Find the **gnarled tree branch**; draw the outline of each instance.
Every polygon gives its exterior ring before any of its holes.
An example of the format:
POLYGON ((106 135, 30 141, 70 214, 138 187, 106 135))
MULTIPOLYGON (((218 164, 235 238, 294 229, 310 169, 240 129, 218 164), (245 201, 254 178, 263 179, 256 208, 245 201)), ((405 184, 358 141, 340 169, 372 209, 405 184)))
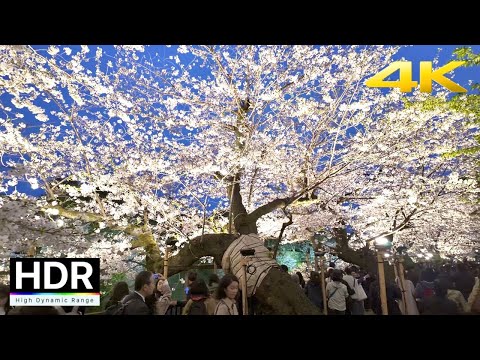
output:
MULTIPOLYGON (((188 269, 198 260, 202 257, 207 256, 213 256, 217 264, 221 264, 221 260, 224 253, 228 247, 238 236, 233 234, 203 234, 203 242, 201 236, 197 236, 183 246, 177 254, 169 258, 169 276, 171 276, 188 269)), ((160 272, 163 268, 163 259, 155 263, 153 270, 160 272)))
POLYGON ((293 223, 292 216, 292 214, 284 210, 285 213, 289 219, 289 221, 282 224, 282 227, 277 241, 275 245, 273 255, 273 259, 276 259, 277 254, 280 242, 281 242, 283 235, 284 232, 287 227, 293 223))

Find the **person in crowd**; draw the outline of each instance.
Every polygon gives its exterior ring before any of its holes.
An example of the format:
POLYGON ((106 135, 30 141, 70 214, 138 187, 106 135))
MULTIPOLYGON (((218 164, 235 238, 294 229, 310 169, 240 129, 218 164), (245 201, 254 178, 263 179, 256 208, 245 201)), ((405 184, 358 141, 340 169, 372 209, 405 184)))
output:
MULTIPOLYGON (((402 315, 398 305, 397 301, 401 299, 401 292, 398 286, 393 282, 386 282, 387 309, 388 315, 402 315)), ((382 308, 381 303, 379 282, 375 275, 375 279, 370 285, 368 297, 370 301, 371 308, 376 315, 382 315, 382 308)))
POLYGON ((185 306, 183 311, 183 315, 213 315, 217 304, 214 298, 210 296, 210 293, 206 284, 204 280, 200 279, 195 281, 191 285, 191 297, 185 306))
POLYGON ((186 300, 187 302, 190 298, 190 292, 189 294, 190 287, 193 282, 197 280, 197 273, 194 271, 189 271, 187 275, 187 279, 185 285, 186 300))
MULTIPOLYGON (((347 305, 347 309, 351 315, 364 315, 365 311, 364 306, 364 299, 359 300, 360 295, 364 295, 363 298, 367 294, 357 294, 355 289, 358 281, 356 277, 358 270, 355 266, 345 268, 345 274, 342 279, 347 283, 349 287, 355 291, 355 295, 354 293, 351 297, 351 301, 347 305)), ((363 288, 358 291, 361 292, 363 288)))
POLYGON ((301 288, 304 289, 306 285, 306 283, 301 272, 297 271, 296 274, 298 276, 301 288))
POLYGON ((468 271, 467 266, 463 263, 457 263, 457 271, 453 274, 452 279, 456 290, 461 292, 465 299, 469 299, 468 298, 471 292, 475 283, 475 277, 468 271))
POLYGON ((447 285, 447 298, 452 301, 456 304, 458 313, 461 314, 466 313, 469 311, 468 307, 467 302, 462 293, 454 288, 453 282, 452 279, 445 274, 440 276, 439 275, 439 279, 442 279, 446 287, 447 285))
POLYGON ((153 273, 149 271, 142 271, 138 273, 135 279, 135 286, 134 284, 135 291, 127 296, 122 300, 122 303, 125 304, 125 315, 152 315, 152 311, 145 302, 145 298, 153 294, 155 287, 155 283, 153 273))
POLYGON ((289 269, 288 270, 288 266, 282 264, 280 267, 283 272, 288 273, 289 269))
POLYGON ((376 279, 375 275, 371 273, 366 273, 363 277, 362 283, 361 284, 364 289, 365 293, 369 296, 366 297, 368 298, 364 300, 364 307, 367 311, 367 309, 372 309, 371 304, 369 293, 370 291, 370 287, 371 283, 375 281, 376 279))
POLYGON ((8 314, 11 309, 11 307, 9 301, 10 290, 9 286, 4 284, 0 284, 0 315, 8 315, 8 314))
POLYGON ((447 298, 449 283, 448 279, 441 278, 434 281, 434 295, 424 300, 424 308, 423 315, 455 315, 459 314, 457 306, 455 302, 447 298))
POLYGON ((113 305, 115 305, 122 300, 125 296, 129 295, 129 288, 127 283, 123 281, 119 281, 121 282, 116 283, 112 291, 112 294, 110 298, 107 302, 105 306, 105 309, 107 309, 113 305))
POLYGON ((307 283, 305 287, 305 293, 311 302, 321 310, 323 310, 323 294, 322 290, 321 277, 320 273, 315 271, 310 272, 310 279, 307 283))
POLYGON ((221 280, 217 289, 217 293, 216 297, 219 301, 216 306, 214 313, 214 315, 239 315, 235 300, 239 291, 239 280, 235 275, 231 274, 226 274, 221 280))
POLYGON ((220 280, 217 274, 215 273, 213 273, 209 275, 208 286, 209 292, 211 296, 214 296, 218 287, 220 280))
POLYGON ((168 309, 172 305, 176 305, 177 301, 172 299, 172 291, 169 284, 168 279, 165 279, 160 273, 156 283, 154 292, 155 302, 155 307, 153 313, 156 315, 165 315, 168 309))
POLYGON ((345 315, 346 307, 346 300, 349 295, 347 290, 347 286, 342 282, 342 270, 334 269, 331 273, 330 277, 331 281, 326 285, 326 289, 328 312, 331 315, 345 315))
POLYGON ((434 282, 436 278, 436 275, 433 269, 429 268, 425 268, 421 273, 420 280, 417 284, 415 288, 415 293, 414 293, 416 300, 420 315, 423 313, 424 303, 425 300, 433 296, 434 296, 434 282))
POLYGON ((331 281, 331 275, 334 269, 333 267, 328 267, 325 273, 325 279, 326 283, 332 282, 331 281))
MULTIPOLYGON (((405 274, 404 284, 404 288, 405 304, 403 302, 403 297, 398 300, 398 306, 400 310, 403 315, 419 315, 417 304, 415 300, 415 288, 413 283, 409 277, 412 274, 409 272, 405 274)), ((398 276, 395 281, 397 285, 401 290, 401 281, 398 276)))
POLYGON ((411 282, 412 280, 413 285, 416 287, 419 282, 420 277, 419 274, 418 269, 412 268, 411 268, 405 271, 408 276, 407 276, 411 282))

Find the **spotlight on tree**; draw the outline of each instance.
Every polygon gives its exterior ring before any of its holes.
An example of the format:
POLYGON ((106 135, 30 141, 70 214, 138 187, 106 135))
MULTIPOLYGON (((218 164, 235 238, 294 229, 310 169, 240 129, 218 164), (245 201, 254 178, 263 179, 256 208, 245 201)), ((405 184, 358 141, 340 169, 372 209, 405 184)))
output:
POLYGON ((388 235, 376 238, 374 242, 375 244, 375 248, 380 251, 384 251, 388 250, 392 247, 393 239, 393 234, 388 235))

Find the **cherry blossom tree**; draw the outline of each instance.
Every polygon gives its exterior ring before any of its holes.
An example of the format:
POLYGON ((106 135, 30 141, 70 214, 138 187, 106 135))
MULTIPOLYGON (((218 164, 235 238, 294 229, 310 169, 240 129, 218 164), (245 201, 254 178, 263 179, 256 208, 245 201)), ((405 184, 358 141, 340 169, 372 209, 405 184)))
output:
MULTIPOLYGON (((174 272, 187 268, 203 256, 213 256, 218 264, 226 248, 240 234, 258 233, 270 236, 282 231, 292 241, 320 226, 353 223, 360 232, 388 231, 387 221, 374 214, 380 213, 382 198, 390 213, 414 211, 407 199, 411 196, 434 198, 449 175, 435 168, 436 150, 444 140, 453 141, 449 146, 465 147, 470 140, 456 124, 465 115, 452 111, 415 112, 415 108, 406 108, 402 94, 397 91, 387 93, 364 86, 364 80, 386 66, 399 48, 387 46, 207 46, 151 48, 141 46, 89 47, 56 47, 1 46, 0 54, 0 150, 6 171, 2 172, 2 185, 7 194, 21 204, 26 199, 20 195, 22 182, 28 182, 33 190, 42 189, 46 192, 39 202, 29 198, 31 226, 43 228, 46 221, 62 229, 56 236, 3 234, 3 247, 10 249, 20 241, 33 241, 62 253, 60 237, 70 243, 65 247, 78 254, 99 254, 93 238, 88 229, 79 230, 85 223, 96 230, 108 229, 122 234, 99 243, 116 244, 110 252, 126 259, 145 253, 147 268, 158 271, 162 268, 165 239, 173 234, 180 244, 170 263, 174 272), (434 158, 423 171, 410 169, 417 159, 427 159, 434 158), (438 182, 431 186, 425 172, 438 171, 438 182), (72 224, 75 235, 65 236, 64 224, 72 224), (390 176, 376 176, 380 169, 394 171, 390 176), (375 216, 376 227, 368 226, 367 219, 375 216), (350 209, 344 204, 356 204, 358 208, 350 209)), ((270 312, 311 313, 317 312, 286 276, 274 268, 261 286, 278 292, 279 296, 269 296, 261 290, 258 299, 270 312), (281 294, 287 290, 298 292, 298 301, 286 304, 281 294)), ((412 99, 422 99, 425 94, 414 94, 412 99)), ((444 168, 454 173, 453 162, 444 168)), ((439 91, 436 96, 441 98, 447 95, 439 91)))
POLYGON ((378 140, 377 145, 392 144, 385 152, 378 148, 373 151, 384 153, 380 161, 374 163, 369 160, 361 165, 362 172, 355 173, 341 185, 336 196, 331 196, 330 204, 314 202, 299 209, 293 209, 291 213, 299 215, 287 232, 287 237, 311 238, 315 231, 327 228, 337 240, 336 252, 345 260, 371 269, 375 268, 374 253, 368 250, 368 242, 380 236, 394 235, 393 247, 406 246, 413 258, 423 252, 435 252, 444 257, 454 256, 461 257, 471 255, 472 249, 478 245, 478 183, 476 179, 477 159, 470 156, 452 158, 449 154, 472 146, 478 133, 471 123, 465 122, 464 112, 448 111, 448 115, 440 121, 432 110, 428 114, 422 105, 391 113, 387 117, 396 124, 383 134, 373 131, 369 134, 378 140), (351 228, 347 235, 346 224, 351 228))

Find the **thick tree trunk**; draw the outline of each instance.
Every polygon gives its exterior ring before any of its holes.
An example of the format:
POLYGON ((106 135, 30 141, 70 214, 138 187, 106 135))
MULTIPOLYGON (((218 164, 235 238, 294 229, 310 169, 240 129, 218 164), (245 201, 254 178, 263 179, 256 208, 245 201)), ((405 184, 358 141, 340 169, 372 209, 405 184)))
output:
POLYGON ((236 176, 229 179, 229 181, 233 182, 234 177, 236 180, 234 184, 229 186, 227 195, 229 199, 232 199, 231 209, 233 214, 233 221, 235 232, 242 234, 258 233, 257 232, 256 220, 251 219, 248 214, 243 204, 242 197, 240 193, 240 184, 241 175, 240 171, 236 176))
MULTIPOLYGON (((301 288, 291 279, 290 275, 283 272, 276 268, 272 268, 257 290, 255 296, 256 309, 263 314, 300 315, 305 315, 320 314, 320 311, 308 299, 301 288)), ((221 259, 228 246, 239 236, 231 234, 205 234, 202 241, 200 236, 193 239, 187 244, 184 245, 177 254, 169 259, 169 274, 170 276, 182 271, 188 270, 200 258, 206 256, 213 256, 217 265, 221 265, 221 259)), ((163 261, 156 262, 153 270, 160 271, 163 269, 163 261)))
POLYGON ((320 309, 314 306, 311 302, 305 295, 302 289, 292 280, 290 276, 278 268, 272 268, 269 272, 267 276, 257 290, 255 294, 256 305, 255 310, 258 314, 297 315, 322 315, 320 309))

